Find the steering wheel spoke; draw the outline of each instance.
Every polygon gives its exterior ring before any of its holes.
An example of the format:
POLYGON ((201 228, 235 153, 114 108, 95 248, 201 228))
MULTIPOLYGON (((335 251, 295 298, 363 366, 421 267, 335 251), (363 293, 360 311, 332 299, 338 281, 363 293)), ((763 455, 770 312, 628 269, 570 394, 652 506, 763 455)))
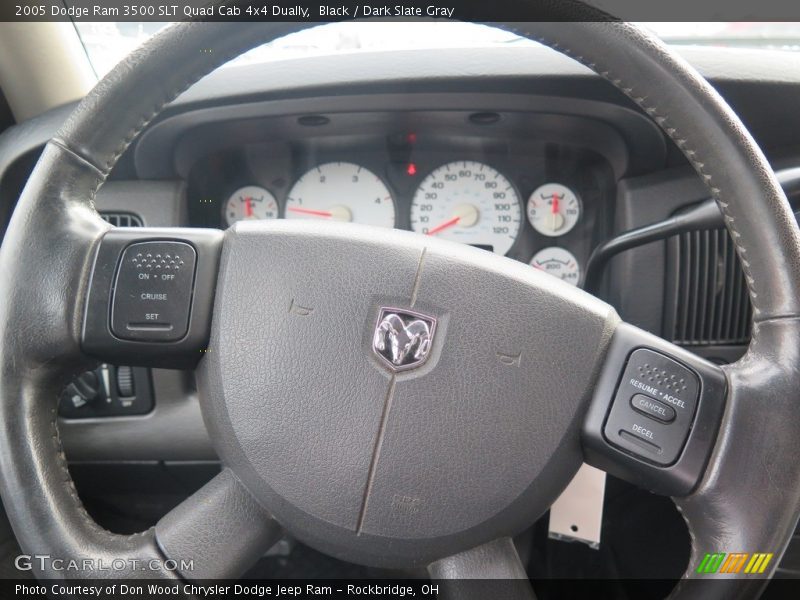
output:
POLYGON ((180 368, 193 368, 206 351, 223 233, 219 230, 179 228, 116 228, 110 230, 102 237, 95 256, 84 316, 81 345, 84 352, 103 361, 129 365, 180 368))
POLYGON ((196 580, 238 577, 281 537, 282 529, 266 510, 259 505, 229 469, 224 469, 219 475, 161 519, 155 528, 155 536, 159 547, 172 566, 186 579, 196 580))
POLYGON ((725 403, 726 379, 721 368, 680 347, 628 324, 622 323, 616 329, 606 356, 583 428, 582 439, 587 462, 657 493, 674 496, 686 496, 696 487, 705 470, 719 430, 725 403))
POLYGON ((535 598, 532 587, 513 541, 506 536, 431 563, 427 568, 432 579, 440 580, 438 598, 468 600, 495 597, 512 598, 520 600, 531 600, 535 598))

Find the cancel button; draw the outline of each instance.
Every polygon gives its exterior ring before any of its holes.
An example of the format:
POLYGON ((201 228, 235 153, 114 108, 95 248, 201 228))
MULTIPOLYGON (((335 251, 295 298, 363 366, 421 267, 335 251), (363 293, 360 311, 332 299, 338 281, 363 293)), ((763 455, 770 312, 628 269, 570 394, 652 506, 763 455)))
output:
POLYGON ((640 413, 662 422, 668 423, 673 421, 677 415, 673 408, 650 397, 642 394, 637 394, 632 397, 631 402, 632 407, 640 413))

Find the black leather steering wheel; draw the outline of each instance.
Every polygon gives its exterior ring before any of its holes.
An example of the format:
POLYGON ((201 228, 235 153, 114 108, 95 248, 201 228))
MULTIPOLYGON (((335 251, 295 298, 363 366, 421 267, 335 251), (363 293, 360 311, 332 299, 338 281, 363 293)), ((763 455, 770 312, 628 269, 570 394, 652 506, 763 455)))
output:
MULTIPOLYGON (((703 575, 730 578, 709 588, 683 580, 675 596, 752 597, 773 572, 798 519, 800 472, 791 461, 800 433, 796 396, 800 381, 800 237, 790 207, 762 153, 731 109, 697 73, 655 38, 631 24, 564 22, 503 25, 523 36, 540 41, 588 65, 639 104, 679 146, 717 200, 745 271, 753 307, 753 340, 743 360, 721 369, 620 321, 611 306, 506 258, 405 232, 283 221, 236 226, 224 233, 189 229, 113 230, 98 217, 92 198, 129 144, 169 101, 211 70, 252 47, 308 25, 280 23, 183 23, 167 28, 122 62, 87 96, 43 152, 12 217, 0 255, 0 482, 4 504, 24 552, 66 558, 100 558, 124 567, 94 576, 211 578, 236 576, 276 540, 284 528, 308 544, 343 559, 384 566, 428 566, 432 576, 445 578, 526 577, 508 537, 526 528, 549 507, 584 459, 659 492, 672 494, 689 527, 693 548, 687 579, 705 552, 772 552, 775 556, 761 576, 703 575), (74 490, 58 438, 56 400, 70 378, 100 358, 128 363, 197 366, 204 418, 224 467, 221 474, 146 532, 130 536, 109 534, 87 516, 74 490), (169 333, 128 320, 114 330, 126 279, 148 256, 167 252, 188 265, 168 292, 191 304, 185 336, 167 341, 169 333), (674 388, 673 425, 626 423, 628 370, 643 349, 669 377, 682 374, 689 389, 674 388), (425 325, 425 352, 399 341, 416 319, 425 325), (177 560, 178 568, 142 568, 148 560, 177 560), (378 352, 381 339, 401 346, 394 355, 378 352), (386 317, 401 319, 393 334, 386 317), (181 559, 192 559, 193 570, 180 568, 181 559)), ((85 572, 44 570, 38 576, 85 576, 85 572)))

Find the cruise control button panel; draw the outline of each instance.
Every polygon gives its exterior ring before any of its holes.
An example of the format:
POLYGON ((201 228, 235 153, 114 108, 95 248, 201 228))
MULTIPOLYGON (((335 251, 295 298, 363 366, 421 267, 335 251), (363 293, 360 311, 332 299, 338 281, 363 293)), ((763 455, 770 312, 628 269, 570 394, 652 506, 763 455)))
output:
POLYGON ((607 350, 605 361, 594 389, 592 401, 588 406, 581 433, 585 462, 658 494, 673 496, 686 496, 695 488, 702 477, 715 443, 725 407, 727 382, 722 368, 689 351, 629 324, 619 323, 607 350))
POLYGON ((111 330, 120 339, 158 342, 169 342, 179 340, 187 334, 191 308, 196 258, 195 248, 186 243, 174 241, 146 241, 128 246, 120 257, 113 294, 111 317, 111 330))
POLYGON ((614 398, 603 432, 608 442, 633 453, 645 460, 663 466, 670 465, 677 460, 689 434, 700 393, 700 382, 697 374, 676 360, 648 348, 638 348, 630 354, 614 398))
POLYGON ((208 351, 209 332, 224 232, 215 229, 181 228, 113 227, 104 234, 96 251, 85 303, 81 345, 84 353, 106 363, 136 367, 193 368, 208 351))

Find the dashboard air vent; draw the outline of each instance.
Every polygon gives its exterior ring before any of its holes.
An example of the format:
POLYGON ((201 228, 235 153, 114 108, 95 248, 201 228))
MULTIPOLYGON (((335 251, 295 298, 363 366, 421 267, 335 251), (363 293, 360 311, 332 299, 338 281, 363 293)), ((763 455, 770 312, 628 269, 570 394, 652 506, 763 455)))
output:
POLYGON ((143 227, 143 221, 140 216, 133 213, 125 212, 100 211, 100 216, 110 224, 116 227, 143 227))
POLYGON ((665 305, 665 334, 670 336, 675 343, 688 346, 713 345, 737 345, 749 343, 751 322, 751 307, 743 273, 731 239, 726 229, 713 230, 687 232, 670 239, 668 246, 667 293, 665 305))

